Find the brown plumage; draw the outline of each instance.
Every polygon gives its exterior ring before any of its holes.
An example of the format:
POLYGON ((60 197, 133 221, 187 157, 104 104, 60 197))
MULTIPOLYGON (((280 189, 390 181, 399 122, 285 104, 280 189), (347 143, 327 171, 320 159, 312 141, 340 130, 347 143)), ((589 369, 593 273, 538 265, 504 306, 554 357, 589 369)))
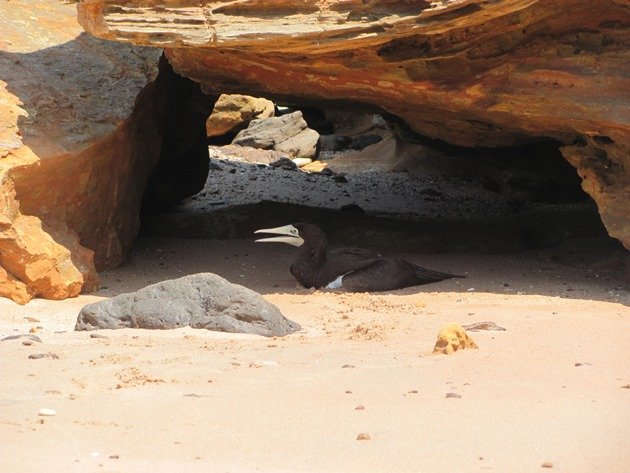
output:
POLYGON ((427 269, 401 259, 380 257, 372 252, 358 248, 329 248, 325 233, 317 226, 308 222, 269 229, 256 230, 256 233, 274 233, 284 236, 261 239, 256 241, 269 242, 282 242, 291 244, 300 248, 297 260, 290 266, 291 274, 306 288, 314 287, 341 288, 354 292, 386 291, 436 282, 446 279, 466 277, 427 269))

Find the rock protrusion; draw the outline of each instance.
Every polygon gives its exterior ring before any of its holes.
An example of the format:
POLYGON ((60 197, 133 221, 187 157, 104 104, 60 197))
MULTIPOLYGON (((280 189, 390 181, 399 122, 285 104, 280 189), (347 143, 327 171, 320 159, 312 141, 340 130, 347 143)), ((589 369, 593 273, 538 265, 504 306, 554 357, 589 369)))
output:
POLYGON ((274 103, 266 99, 236 94, 222 94, 214 106, 212 113, 206 122, 207 137, 221 136, 247 126, 254 119, 272 118, 275 113, 275 108, 274 103))
POLYGON ((311 159, 315 157, 319 135, 316 131, 309 128, 300 111, 295 112, 277 117, 252 120, 248 128, 238 133, 232 144, 264 149, 274 149, 288 154, 294 157, 307 158, 311 159))

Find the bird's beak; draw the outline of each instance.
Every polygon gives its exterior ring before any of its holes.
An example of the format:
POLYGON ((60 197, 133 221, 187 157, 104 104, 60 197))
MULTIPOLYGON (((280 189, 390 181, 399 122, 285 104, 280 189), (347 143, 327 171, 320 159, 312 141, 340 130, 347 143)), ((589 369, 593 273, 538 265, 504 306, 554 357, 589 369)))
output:
POLYGON ((260 229, 255 231, 254 233, 266 233, 282 235, 283 236, 279 236, 260 239, 254 240, 257 242, 280 242, 289 244, 295 246, 301 246, 305 241, 300 237, 298 229, 291 225, 284 226, 266 229, 260 229))

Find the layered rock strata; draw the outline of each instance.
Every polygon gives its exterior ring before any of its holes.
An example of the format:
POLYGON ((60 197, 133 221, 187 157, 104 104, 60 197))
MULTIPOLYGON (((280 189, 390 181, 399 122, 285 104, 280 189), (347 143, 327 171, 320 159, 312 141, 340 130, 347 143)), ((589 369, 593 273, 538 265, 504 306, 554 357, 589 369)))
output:
POLYGON ((621 0, 504 0, 500 1, 458 0, 435 2, 394 0, 301 2, 278 0, 270 3, 262 0, 198 2, 179 0, 161 3, 153 1, 87 0, 79 4, 79 20, 88 32, 104 38, 166 48, 166 55, 177 72, 202 84, 204 90, 211 93, 243 93, 302 103, 373 107, 400 117, 419 134, 460 146, 481 147, 505 146, 552 139, 559 141, 566 158, 576 167, 586 191, 594 198, 609 233, 630 247, 630 4, 621 0))

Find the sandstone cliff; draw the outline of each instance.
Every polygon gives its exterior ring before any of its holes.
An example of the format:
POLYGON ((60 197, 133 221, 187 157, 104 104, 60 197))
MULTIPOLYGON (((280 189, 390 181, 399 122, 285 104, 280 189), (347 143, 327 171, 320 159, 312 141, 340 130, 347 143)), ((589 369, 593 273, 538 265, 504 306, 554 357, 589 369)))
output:
MULTIPOLYGON (((0 182, 0 295, 23 303, 36 296, 55 299, 70 297, 93 289, 99 283, 96 270, 116 265, 123 261, 138 231, 140 208, 147 181, 165 147, 171 127, 164 130, 165 116, 185 124, 186 86, 191 90, 197 87, 186 79, 176 76, 165 60, 157 79, 160 50, 102 41, 84 33, 77 22, 75 4, 20 0, 0 4, 0 182), (177 105, 168 104, 177 91, 177 105)), ((203 140, 205 136, 202 121, 198 130, 203 140)))

